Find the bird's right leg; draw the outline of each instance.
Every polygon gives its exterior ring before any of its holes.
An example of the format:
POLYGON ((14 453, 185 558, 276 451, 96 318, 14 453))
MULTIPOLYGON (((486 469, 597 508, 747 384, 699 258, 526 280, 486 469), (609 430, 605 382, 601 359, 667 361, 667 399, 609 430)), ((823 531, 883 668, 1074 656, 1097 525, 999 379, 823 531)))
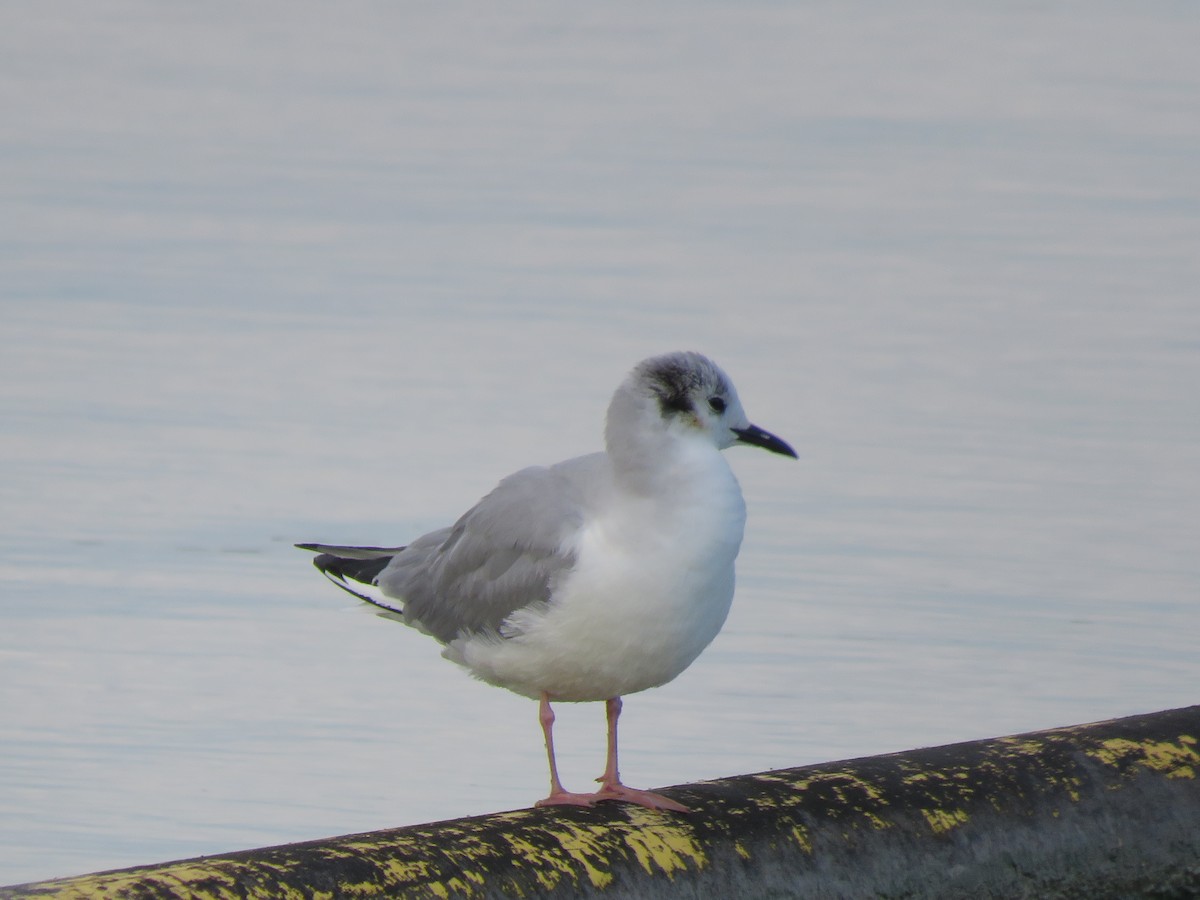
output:
POLYGON ((551 787, 549 796, 534 803, 536 807, 560 805, 592 806, 600 798, 594 793, 575 793, 567 791, 562 787, 558 774, 553 741, 553 727, 555 716, 551 707, 548 692, 542 692, 539 709, 539 718, 544 736, 549 766, 551 787))

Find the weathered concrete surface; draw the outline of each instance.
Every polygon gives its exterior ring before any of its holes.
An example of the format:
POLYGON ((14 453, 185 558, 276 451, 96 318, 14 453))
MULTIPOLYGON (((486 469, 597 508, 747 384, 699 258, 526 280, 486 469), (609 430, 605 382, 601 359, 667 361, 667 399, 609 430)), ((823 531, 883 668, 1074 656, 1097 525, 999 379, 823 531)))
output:
POLYGON ((781 770, 665 789, 694 810, 688 815, 657 813, 625 805, 521 811, 249 851, 0 889, 0 897, 112 898, 539 897, 1071 898, 1200 897, 1200 706, 1105 722, 836 763, 781 770))

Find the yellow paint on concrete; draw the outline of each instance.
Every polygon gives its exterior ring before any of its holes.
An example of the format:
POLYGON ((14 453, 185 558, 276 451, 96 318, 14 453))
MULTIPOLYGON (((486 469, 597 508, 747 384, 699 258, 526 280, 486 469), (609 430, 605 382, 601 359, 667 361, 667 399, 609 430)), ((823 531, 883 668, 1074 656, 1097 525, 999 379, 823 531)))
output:
MULTIPOLYGON (((202 900, 225 900, 231 898, 256 896, 238 891, 229 875, 214 866, 201 861, 192 863, 180 863, 152 876, 168 889, 177 889, 179 894, 202 900), (205 884, 204 890, 197 886, 201 883, 205 884)), ((146 872, 101 874, 76 878, 56 896, 62 900, 90 900, 97 897, 131 896, 146 883, 146 872)), ((303 893, 298 889, 284 894, 284 900, 303 897, 303 893)))
POLYGON ((923 809, 922 812, 932 830, 936 834, 943 834, 967 822, 969 818, 968 814, 963 810, 959 809, 944 810, 940 809, 923 809))
POLYGON ((635 827, 625 834, 624 843, 632 850, 643 869, 649 874, 654 874, 655 868, 671 876, 676 870, 703 869, 708 863, 708 857, 693 836, 689 827, 674 818, 668 819, 661 814, 634 807, 630 812, 630 820, 635 827))
MULTIPOLYGON (((336 855, 348 858, 371 858, 386 874, 387 881, 394 884, 410 884, 429 878, 430 866, 426 861, 408 862, 392 858, 379 859, 377 854, 380 844, 376 841, 343 841, 336 847, 326 851, 329 855, 336 855)), ((366 884, 361 887, 364 892, 369 894, 375 885, 366 884)), ((413 843, 411 838, 396 839, 396 844, 413 843)))
POLYGON ((554 865, 555 861, 542 858, 543 856, 533 844, 523 839, 512 835, 502 834, 501 836, 513 851, 512 855, 515 860, 538 859, 544 864, 532 870, 534 875, 541 886, 547 890, 551 890, 557 886, 564 873, 573 874, 568 868, 554 865), (545 866, 550 863, 550 867, 545 866))
POLYGON ((893 827, 893 823, 882 817, 872 812, 863 813, 865 818, 876 830, 882 830, 893 827))
MULTIPOLYGON (((610 851, 606 845, 605 836, 611 837, 611 829, 602 825, 584 826, 561 821, 547 831, 557 834, 559 845, 583 870, 590 884, 596 888, 605 888, 613 879, 613 875, 606 868, 610 851)), ((548 862, 562 875, 575 879, 576 871, 567 860, 552 859, 548 860, 542 859, 541 864, 548 862)))
POLYGON ((807 828, 801 825, 794 825, 792 829, 792 835, 798 845, 810 856, 813 852, 813 846, 807 828))
MULTIPOLYGON (((769 795, 754 795, 748 798, 750 802, 756 809, 766 811, 777 809, 779 804, 775 801, 774 797, 769 795)), ((756 781, 764 782, 770 785, 783 784, 794 789, 800 788, 796 783, 788 779, 767 773, 760 773, 751 777, 756 781)))
MULTIPOLYGON (((851 771, 822 772, 816 775, 790 779, 775 777, 768 779, 774 782, 787 784, 797 795, 788 802, 779 803, 773 800, 754 800, 757 808, 785 808, 799 802, 801 793, 818 786, 831 785, 834 792, 848 812, 860 816, 876 829, 890 828, 894 825, 870 806, 886 808, 888 799, 878 784, 851 771)), ((806 836, 796 835, 798 842, 807 852, 811 853, 811 847, 806 836)))
POLYGON ((997 744, 1001 745, 1006 752, 1006 756, 1024 756, 1035 758, 1044 750, 1045 744, 1043 740, 1029 738, 1005 737, 997 740, 997 744))
POLYGON ((1081 800, 1081 795, 1078 789, 1082 784, 1081 779, 1074 777, 1066 779, 1065 783, 1067 792, 1072 801, 1077 803, 1081 800))
POLYGON ((1200 752, 1196 750, 1197 739, 1189 735, 1181 735, 1177 743, 1150 740, 1136 741, 1120 738, 1113 738, 1103 741, 1099 747, 1085 751, 1091 757, 1109 766, 1116 766, 1118 762, 1132 757, 1136 763, 1171 778, 1185 778, 1192 779, 1196 777, 1196 768, 1200 763, 1200 752))
MULTIPOLYGON (((905 816, 889 821, 896 813, 920 810, 932 835, 945 835, 971 821, 970 810, 988 802, 1002 811, 1001 797, 1056 798, 1050 814, 1057 818, 1065 811, 1065 797, 1076 803, 1092 777, 1077 766, 1079 751, 1109 769, 1101 782, 1119 791, 1127 782, 1121 777, 1131 766, 1164 779, 1196 779, 1200 768, 1200 740, 1189 734, 1100 740, 1086 725, 1031 736, 997 739, 975 757, 973 767, 902 762, 898 771, 909 790, 884 794, 887 782, 862 774, 852 762, 833 770, 761 773, 752 779, 767 783, 767 795, 749 793, 741 810, 716 822, 706 821, 714 846, 731 847, 741 860, 752 860, 761 846, 747 839, 742 826, 757 808, 777 829, 761 845, 795 854, 796 846, 812 857, 815 837, 800 820, 808 791, 819 793, 826 820, 813 827, 828 838, 861 836, 863 829, 905 828, 905 816), (1036 785, 1030 789, 1004 778, 1012 769, 1028 773, 1036 785), (1071 748, 1071 764, 1060 760, 1059 747, 1071 748), (1000 797, 987 794, 997 775, 1000 797)), ((709 845, 696 840, 696 820, 632 807, 600 824, 534 817, 530 810, 499 814, 483 822, 442 823, 406 833, 339 838, 320 849, 322 858, 372 859, 378 878, 340 886, 365 897, 402 893, 416 897, 469 897, 504 880, 512 893, 603 891, 614 883, 614 872, 634 863, 650 877, 698 871, 719 864, 709 845), (438 856, 431 856, 426 845, 431 835, 437 835, 438 856)), ((250 861, 215 858, 64 880, 53 897, 77 900, 126 896, 148 886, 204 900, 265 897, 268 888, 248 889, 257 871, 272 882, 271 898, 330 897, 304 884, 311 863, 306 851, 292 855, 287 848, 275 848, 271 856, 250 861)))
POLYGON ((854 775, 853 779, 868 799, 881 803, 885 803, 886 799, 881 789, 873 782, 854 775))

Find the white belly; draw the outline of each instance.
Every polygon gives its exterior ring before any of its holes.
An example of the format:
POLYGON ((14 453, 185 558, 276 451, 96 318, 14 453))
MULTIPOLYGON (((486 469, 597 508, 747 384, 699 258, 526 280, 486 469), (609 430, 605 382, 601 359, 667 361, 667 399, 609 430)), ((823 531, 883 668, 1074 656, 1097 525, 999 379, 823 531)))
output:
POLYGON ((577 563, 548 604, 519 611, 506 622, 505 637, 473 636, 452 642, 445 653, 481 679, 535 699, 544 691, 560 701, 596 701, 644 690, 668 682, 681 673, 715 637, 726 619, 734 591, 734 563, 744 531, 744 505, 736 482, 729 474, 691 502, 676 495, 665 511, 648 500, 644 506, 621 504, 618 515, 600 515, 579 533, 575 548, 577 563))

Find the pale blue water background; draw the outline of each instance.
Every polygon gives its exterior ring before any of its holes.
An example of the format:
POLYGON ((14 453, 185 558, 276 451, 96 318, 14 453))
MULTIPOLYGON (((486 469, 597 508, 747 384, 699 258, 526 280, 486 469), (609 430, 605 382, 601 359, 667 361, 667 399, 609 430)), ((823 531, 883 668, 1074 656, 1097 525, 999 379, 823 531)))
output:
MULTIPOLYGON (((661 785, 1150 711, 1200 701, 1200 10, 1193 4, 639 4, 67 4, 5 4, 0 29, 0 884, 524 806, 546 791, 535 705, 466 678, 423 636, 361 612, 316 574, 292 540, 398 543, 451 520, 512 469, 597 449, 610 390, 638 358, 671 349, 702 349, 731 371, 754 420, 796 444, 802 460, 731 452, 751 510, 735 608, 722 636, 675 684, 627 700, 622 768, 630 784, 661 785)), ((563 706, 559 739, 565 778, 580 787, 603 767, 603 710, 563 706)))

